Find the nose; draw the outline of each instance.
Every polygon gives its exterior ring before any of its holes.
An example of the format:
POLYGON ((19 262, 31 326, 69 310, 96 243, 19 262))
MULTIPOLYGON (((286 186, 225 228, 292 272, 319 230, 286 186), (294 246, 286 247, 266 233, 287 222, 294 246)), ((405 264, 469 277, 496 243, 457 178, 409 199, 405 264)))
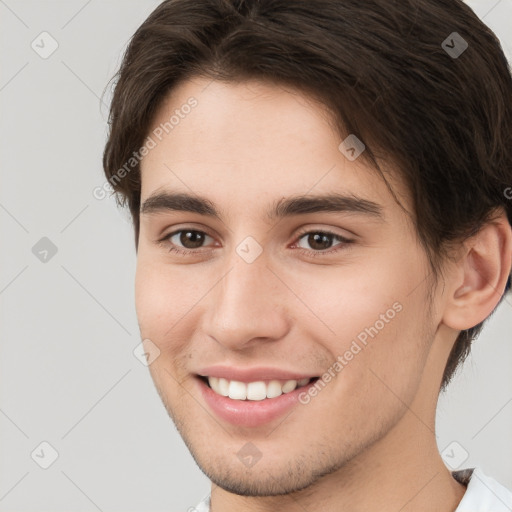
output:
POLYGON ((216 285, 209 298, 210 302, 208 318, 204 326, 206 333, 222 345, 232 350, 241 350, 255 344, 284 337, 290 326, 287 308, 286 295, 290 293, 284 285, 267 265, 267 259, 262 255, 250 264, 235 255, 220 281, 216 285))

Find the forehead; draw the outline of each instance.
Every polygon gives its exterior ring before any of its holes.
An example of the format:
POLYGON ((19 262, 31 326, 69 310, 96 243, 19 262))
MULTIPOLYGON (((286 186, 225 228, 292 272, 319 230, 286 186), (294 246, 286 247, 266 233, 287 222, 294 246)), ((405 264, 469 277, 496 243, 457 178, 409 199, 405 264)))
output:
POLYGON ((197 78, 181 84, 166 97, 153 120, 148 135, 155 145, 141 161, 142 188, 141 203, 156 191, 162 189, 210 197, 212 201, 238 207, 241 212, 248 211, 249 204, 268 204, 284 196, 295 195, 336 193, 351 194, 385 205, 393 200, 382 178, 360 158, 350 162, 339 149, 342 139, 333 127, 332 118, 325 107, 297 91, 279 86, 257 82, 227 83, 197 78))

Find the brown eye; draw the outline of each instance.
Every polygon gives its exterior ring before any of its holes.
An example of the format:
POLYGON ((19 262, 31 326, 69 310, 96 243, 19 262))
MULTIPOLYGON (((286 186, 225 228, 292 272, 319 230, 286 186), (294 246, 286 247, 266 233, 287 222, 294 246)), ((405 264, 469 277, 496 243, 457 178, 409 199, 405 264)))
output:
POLYGON ((312 249, 317 250, 322 250, 329 249, 332 245, 333 235, 328 234, 319 232, 311 233, 306 235, 307 242, 312 249))
POLYGON ((214 241, 212 237, 202 231, 189 229, 182 229, 169 234, 159 241, 160 244, 165 244, 171 252, 175 252, 181 254, 199 253, 198 249, 202 248, 207 239, 214 241))
POLYGON ((183 230, 175 233, 179 235, 179 241, 185 248, 190 249, 195 249, 201 247, 201 246, 205 239, 206 234, 199 231, 183 230))
POLYGON ((323 231, 310 231, 300 236, 298 246, 302 248, 306 248, 299 242, 304 239, 311 250, 316 251, 324 251, 331 248, 333 246, 333 242, 336 238, 343 246, 343 243, 349 243, 349 240, 337 234, 323 231))

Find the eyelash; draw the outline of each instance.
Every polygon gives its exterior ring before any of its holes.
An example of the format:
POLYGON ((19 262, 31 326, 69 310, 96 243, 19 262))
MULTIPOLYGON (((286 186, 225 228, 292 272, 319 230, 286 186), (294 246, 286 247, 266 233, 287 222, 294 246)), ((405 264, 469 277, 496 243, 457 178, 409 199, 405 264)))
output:
MULTIPOLYGON (((305 230, 298 233, 295 244, 307 234, 320 234, 332 236, 335 239, 341 243, 339 247, 334 249, 319 250, 305 249, 299 247, 295 249, 300 253, 308 257, 315 257, 322 256, 326 254, 333 254, 338 252, 347 248, 346 246, 354 242, 353 241, 329 230, 305 230)), ((198 253, 199 249, 182 249, 170 243, 170 239, 177 234, 188 231, 203 234, 209 236, 208 233, 194 229, 188 229, 184 228, 166 235, 157 241, 160 244, 168 246, 169 252, 185 256, 198 253)))

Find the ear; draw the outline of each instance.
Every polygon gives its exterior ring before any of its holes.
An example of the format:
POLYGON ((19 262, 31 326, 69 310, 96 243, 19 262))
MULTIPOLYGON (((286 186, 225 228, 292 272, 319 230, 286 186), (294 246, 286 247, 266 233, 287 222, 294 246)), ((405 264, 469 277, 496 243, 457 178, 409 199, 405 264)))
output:
POLYGON ((495 308, 504 292, 511 271, 512 261, 512 228, 504 211, 484 225, 478 233, 465 241, 458 260, 446 284, 448 293, 446 300, 442 322, 455 330, 465 330, 475 326, 487 318, 495 308))

